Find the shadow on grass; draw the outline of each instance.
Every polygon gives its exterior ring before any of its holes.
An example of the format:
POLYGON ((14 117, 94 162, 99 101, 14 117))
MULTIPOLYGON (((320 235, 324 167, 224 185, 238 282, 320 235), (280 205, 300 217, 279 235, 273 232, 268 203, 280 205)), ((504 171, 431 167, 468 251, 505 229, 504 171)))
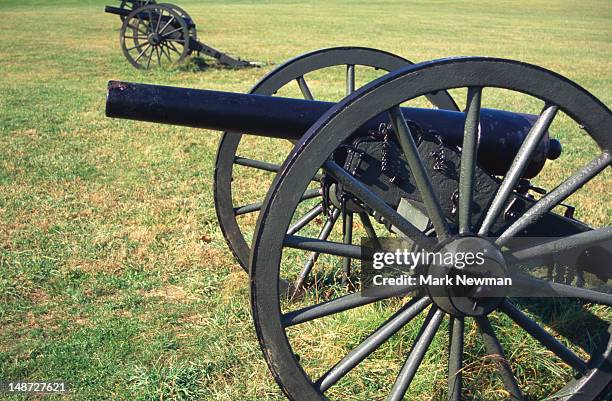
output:
POLYGON ((609 323, 597 316, 587 309, 587 304, 574 299, 558 298, 517 298, 512 301, 520 308, 527 311, 536 316, 539 321, 554 329, 560 336, 568 340, 575 346, 580 348, 590 355, 594 355, 602 345, 605 347, 607 340, 609 323))
POLYGON ((191 57, 183 63, 175 67, 176 71, 187 72, 202 72, 206 71, 210 69, 219 70, 237 70, 247 68, 256 68, 261 67, 267 65, 263 63, 258 63, 251 66, 239 67, 232 67, 221 63, 215 59, 211 58, 207 58, 199 56, 191 57))

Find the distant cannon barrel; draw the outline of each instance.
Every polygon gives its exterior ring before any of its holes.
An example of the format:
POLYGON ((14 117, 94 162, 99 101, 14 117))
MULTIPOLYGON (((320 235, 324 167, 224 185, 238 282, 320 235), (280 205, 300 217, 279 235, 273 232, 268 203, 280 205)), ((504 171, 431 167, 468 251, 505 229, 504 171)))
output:
POLYGON ((124 17, 128 15, 131 11, 130 9, 126 9, 112 6, 105 6, 105 13, 107 13, 117 15, 124 17))
MULTIPOLYGON (((241 133, 299 141, 303 134, 335 103, 257 95, 110 81, 108 87, 106 115, 110 117, 241 133)), ((536 116, 491 109, 482 109, 480 121, 481 126, 478 156, 479 165, 492 174, 503 175, 507 171, 527 134, 535 121, 536 116)), ((435 131, 447 146, 461 146, 463 137, 465 114, 460 112, 433 109, 411 108, 403 107, 402 111, 406 119, 411 120, 427 131, 435 131)), ((556 159, 561 153, 561 144, 545 135, 535 151, 523 176, 529 178, 536 176, 542 169, 546 159, 556 159)), ((367 134, 389 119, 381 113, 357 130, 356 135, 367 134)))

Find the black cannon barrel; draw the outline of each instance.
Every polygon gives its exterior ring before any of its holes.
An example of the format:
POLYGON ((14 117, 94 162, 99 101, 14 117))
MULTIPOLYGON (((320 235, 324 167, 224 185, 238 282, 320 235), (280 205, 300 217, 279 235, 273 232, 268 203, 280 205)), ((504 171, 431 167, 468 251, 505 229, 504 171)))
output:
POLYGON ((126 9, 112 6, 105 6, 105 13, 107 13, 122 16, 127 16, 131 11, 130 9, 126 9))
MULTIPOLYGON (((110 117, 242 133, 293 140, 298 140, 335 103, 257 95, 110 81, 108 87, 106 115, 110 117)), ((491 109, 482 109, 478 159, 479 165, 493 174, 504 175, 535 120, 536 116, 491 109)), ((433 109, 411 108, 405 107, 401 109, 406 118, 413 121, 428 131, 435 131, 446 145, 453 146, 462 146, 465 113, 433 109)), ((547 158, 554 159, 560 155, 560 144, 546 135, 534 153, 524 176, 530 178, 538 174, 547 158)), ((366 134, 388 120, 386 116, 380 114, 362 126, 356 134, 366 134)))

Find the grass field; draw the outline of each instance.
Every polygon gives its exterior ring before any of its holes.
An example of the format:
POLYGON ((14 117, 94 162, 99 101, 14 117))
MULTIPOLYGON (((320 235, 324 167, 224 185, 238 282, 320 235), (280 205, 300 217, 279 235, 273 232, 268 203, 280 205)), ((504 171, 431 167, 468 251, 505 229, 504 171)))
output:
MULTIPOLYGON (((484 55, 518 59, 550 68, 581 84, 609 106, 612 102, 612 4, 608 1, 554 2, 537 0, 516 2, 369 1, 179 1, 197 21, 203 41, 241 57, 266 63, 263 68, 232 71, 214 66, 200 71, 191 68, 145 73, 133 69, 121 55, 118 40, 119 18, 103 14, 104 0, 0 0, 0 133, 3 145, 0 151, 0 380, 66 380, 72 387, 68 400, 137 400, 284 400, 263 361, 251 322, 247 278, 233 258, 216 223, 212 194, 212 173, 218 136, 211 132, 106 119, 103 112, 107 80, 112 79, 244 92, 276 64, 303 52, 327 46, 356 45, 380 48, 418 61, 457 55, 484 55)), ((599 226, 612 222, 610 173, 575 198, 580 217, 599 226)), ((433 354, 429 376, 419 375, 414 400, 432 400, 441 394, 430 387, 443 378, 433 354)), ((589 158, 589 145, 561 130, 569 159, 578 164, 589 158)), ((356 316, 356 331, 337 320, 335 329, 354 342, 374 326, 366 312, 356 316)), ((550 374, 545 355, 525 356, 534 377, 550 374)), ((266 183, 255 177, 243 183, 238 192, 264 193, 266 183)), ((339 390, 350 394, 355 389, 377 390, 377 384, 349 381, 339 390)), ((324 76, 311 81, 313 90, 333 96, 324 76)), ((319 343, 314 337, 330 325, 313 327, 313 336, 301 340, 315 352, 319 343)), ((381 371, 397 369, 381 355, 381 371)), ((250 149, 255 155, 271 151, 263 145, 250 149)), ((559 171, 551 170, 542 179, 552 181, 559 171)), ((414 330, 397 347, 405 348, 414 330)), ((528 341, 515 336, 513 345, 528 341)))

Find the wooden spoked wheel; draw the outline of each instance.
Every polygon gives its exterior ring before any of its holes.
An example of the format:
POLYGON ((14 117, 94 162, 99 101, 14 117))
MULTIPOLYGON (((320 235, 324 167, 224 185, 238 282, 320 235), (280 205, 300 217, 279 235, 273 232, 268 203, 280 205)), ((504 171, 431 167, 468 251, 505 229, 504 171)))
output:
MULTIPOLYGON (((326 239, 289 234, 293 215, 314 175, 321 174, 342 185, 352 198, 422 249, 448 249, 473 237, 479 246, 499 255, 498 263, 503 267, 541 257, 576 244, 589 245, 612 240, 611 221, 605 221, 601 226, 577 228, 538 227, 550 231, 551 241, 530 246, 521 253, 508 253, 505 248, 509 241, 542 223, 551 210, 594 178, 609 171, 612 160, 612 111, 580 86, 544 68, 508 60, 483 58, 457 58, 434 61, 401 68, 359 89, 331 109, 308 131, 283 164, 262 206, 252 244, 250 271, 252 309, 257 333, 266 361, 279 385, 290 400, 364 399, 417 400, 603 400, 612 379, 612 295, 584 288, 573 282, 547 284, 557 297, 534 300, 539 306, 529 306, 531 298, 497 297, 492 303, 480 298, 433 296, 428 286, 403 287, 403 291, 370 298, 356 291, 337 296, 323 287, 305 295, 301 303, 286 303, 279 287, 281 279, 299 275, 295 252, 309 253, 314 251, 338 260, 360 257, 360 247, 326 239), (381 113, 386 113, 421 194, 423 208, 434 230, 424 233, 339 163, 336 155, 357 128, 381 113), (452 219, 442 205, 411 131, 398 105, 428 94, 462 87, 467 92, 465 133, 460 160, 457 212, 452 219), (500 177, 499 187, 478 225, 473 218, 474 176, 481 104, 489 91, 501 88, 512 97, 514 106, 539 101, 542 112, 506 174, 500 177), (556 186, 535 201, 527 211, 515 216, 503 216, 505 202, 516 193, 516 185, 537 141, 561 111, 595 144, 589 161, 578 168, 560 168, 556 186), (505 225, 492 237, 491 226, 502 218, 505 225), (460 307, 465 301, 475 304, 473 310, 460 307)), ((540 279, 524 278, 515 282, 520 289, 542 288, 540 279)))
POLYGON ((126 58, 135 68, 143 69, 162 68, 180 63, 190 54, 190 31, 185 21, 175 9, 163 4, 150 4, 133 10, 125 19, 120 32, 120 38, 122 50, 126 58))

